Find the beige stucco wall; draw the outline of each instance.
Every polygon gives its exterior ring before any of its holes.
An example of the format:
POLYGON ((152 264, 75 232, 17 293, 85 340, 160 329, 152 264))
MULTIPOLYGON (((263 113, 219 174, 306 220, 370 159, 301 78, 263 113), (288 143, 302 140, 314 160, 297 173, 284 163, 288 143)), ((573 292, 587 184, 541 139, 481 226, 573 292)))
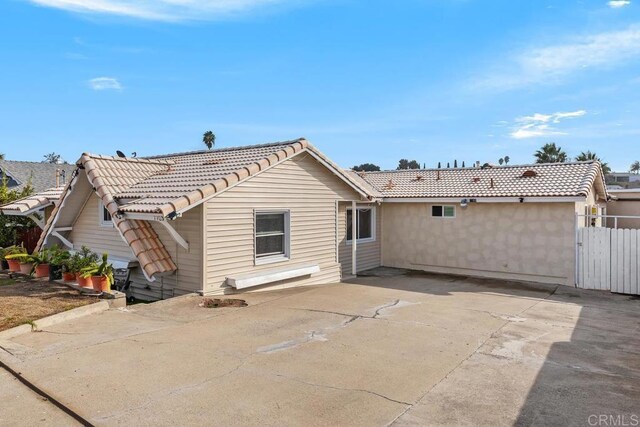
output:
MULTIPOLYGON (((383 209, 375 203, 373 204, 358 204, 358 207, 372 207, 375 211, 375 241, 357 243, 356 248, 357 252, 356 261, 356 268, 358 272, 381 266, 381 242, 383 209)), ((352 276, 352 248, 351 244, 347 244, 346 235, 347 233, 346 210, 351 207, 351 203, 340 203, 339 208, 338 234, 339 246, 339 257, 342 268, 342 273, 343 277, 352 276)))
POLYGON ((421 203, 383 203, 382 208, 382 258, 385 266, 458 274, 574 285, 575 255, 575 203, 486 203, 471 204, 465 210, 456 205, 456 218, 431 218, 431 204, 421 203))
POLYGON ((300 279, 294 279, 247 290, 262 290, 304 285, 332 283, 340 280, 340 265, 337 260, 336 213, 336 201, 359 198, 356 192, 308 154, 303 153, 272 168, 249 180, 236 186, 205 203, 204 214, 206 234, 205 245, 205 291, 208 295, 231 291, 224 282, 228 276, 279 269, 302 264, 318 264, 321 272, 300 279), (254 212, 255 210, 290 209, 290 260, 256 266, 254 259, 254 212))
MULTIPOLYGON (((619 198, 615 201, 610 201, 607 205, 607 214, 610 215, 633 216, 640 216, 640 189, 637 191, 611 191, 611 194, 619 198)), ((617 223, 618 228, 636 229, 640 229, 640 219, 628 219, 618 218, 617 223)), ((614 223, 613 219, 609 219, 608 227, 613 227, 614 223)))

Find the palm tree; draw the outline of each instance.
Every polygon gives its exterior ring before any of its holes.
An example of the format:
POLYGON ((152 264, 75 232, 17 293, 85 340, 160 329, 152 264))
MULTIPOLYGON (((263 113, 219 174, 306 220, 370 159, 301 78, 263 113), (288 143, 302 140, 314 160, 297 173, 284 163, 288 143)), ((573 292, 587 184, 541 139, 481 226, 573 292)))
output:
POLYGON ((505 156, 504 159, 505 165, 507 165, 509 163, 510 159, 510 157, 509 156, 505 156))
POLYGON ((0 160, 4 160, 5 159, 5 155, 4 153, 0 153, 0 160))
POLYGON ((211 130, 207 131, 203 134, 203 142, 207 147, 210 151, 215 144, 215 141, 216 137, 214 133, 211 130))
POLYGON ((637 160, 633 162, 630 167, 630 172, 637 174, 640 173, 640 161, 637 160))
POLYGON ((536 163, 557 163, 566 162, 568 158, 567 153, 554 143, 546 143, 539 151, 538 149, 534 155, 536 159, 536 163))
POLYGON ((504 161, 503 157, 502 159, 501 157, 498 162, 499 162, 500 165, 503 165, 504 161))
POLYGON ((583 152, 582 152, 574 159, 577 161, 586 161, 595 160, 600 162, 601 164, 602 170, 605 175, 610 174, 611 170, 607 163, 603 162, 595 153, 588 150, 589 151, 583 152))

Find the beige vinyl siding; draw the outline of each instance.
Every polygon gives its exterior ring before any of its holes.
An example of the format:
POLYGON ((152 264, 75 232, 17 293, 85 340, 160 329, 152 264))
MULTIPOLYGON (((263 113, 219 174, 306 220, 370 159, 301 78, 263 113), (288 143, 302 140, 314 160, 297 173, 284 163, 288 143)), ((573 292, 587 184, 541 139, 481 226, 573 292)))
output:
MULTIPOLYGON (((358 272, 381 266, 382 219, 383 211, 380 206, 375 206, 375 218, 376 236, 375 241, 362 243, 357 243, 356 247, 357 251, 357 263, 356 267, 358 272)), ((352 206, 347 203, 340 203, 339 208, 339 226, 338 230, 340 262, 342 266, 342 273, 343 277, 352 276, 352 246, 348 244, 346 239, 347 225, 346 221, 347 217, 346 212, 352 206)), ((368 205, 358 204, 358 207, 365 207, 368 205)))
MULTIPOLYGON (((170 223, 178 233, 189 242, 190 248, 188 252, 177 244, 162 225, 152 222, 153 227, 157 233, 178 267, 178 271, 170 275, 159 277, 153 282, 147 281, 140 269, 136 268, 131 271, 131 292, 134 297, 145 300, 152 300, 163 299, 191 292, 201 291, 202 284, 202 207, 199 206, 187 212, 180 218, 170 223)), ((111 256, 123 259, 136 260, 134 255, 115 227, 104 227, 100 226, 99 200, 96 194, 91 193, 75 222, 70 237, 75 249, 80 249, 83 244, 98 254, 106 252, 111 256)))
POLYGON ((88 247, 93 251, 99 254, 106 252, 115 257, 125 259, 136 259, 127 243, 123 240, 118 231, 115 227, 104 227, 100 226, 99 198, 93 191, 88 197, 85 204, 73 225, 73 229, 69 235, 70 239, 74 246, 74 249, 79 249, 84 245, 88 247))
POLYGON ((203 219, 202 215, 203 209, 201 205, 184 213, 182 217, 169 222, 173 227, 189 244, 189 252, 176 243, 164 226, 158 223, 151 223, 167 250, 178 267, 178 271, 173 274, 159 277, 153 282, 148 282, 140 270, 136 268, 131 274, 131 292, 134 297, 145 300, 151 300, 164 299, 189 293, 202 291, 202 253, 203 219))
POLYGON ((337 261, 336 220, 336 201, 359 198, 358 194, 308 154, 303 153, 278 165, 206 202, 204 211, 206 234, 205 293, 224 293, 226 276, 264 271, 302 264, 318 264, 321 271, 309 277, 263 286, 269 289, 293 286, 336 282, 340 281, 340 266, 337 261), (254 210, 266 210, 270 209, 287 209, 290 213, 290 259, 272 264, 254 265, 254 210))
POLYGON ((465 210, 456 205, 456 218, 435 218, 431 216, 431 204, 421 203, 383 203, 383 262, 385 266, 454 274, 533 281, 574 286, 575 256, 575 203, 562 203, 484 203, 470 204, 465 210))

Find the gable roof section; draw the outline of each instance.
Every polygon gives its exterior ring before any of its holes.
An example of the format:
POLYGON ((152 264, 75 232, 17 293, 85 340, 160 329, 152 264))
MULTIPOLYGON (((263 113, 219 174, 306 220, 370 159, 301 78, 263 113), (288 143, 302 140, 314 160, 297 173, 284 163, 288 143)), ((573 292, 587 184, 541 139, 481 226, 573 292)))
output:
POLYGON ((0 211, 6 214, 13 215, 21 215, 25 216, 50 206, 58 202, 62 194, 65 187, 61 186, 59 187, 51 188, 42 192, 26 197, 4 205, 0 207, 0 211))
POLYGON ((0 170, 17 183, 12 189, 20 189, 30 183, 36 193, 42 192, 55 186, 56 184, 56 169, 64 170, 68 181, 75 167, 73 164, 57 164, 36 162, 5 160, 0 160, 0 170))
POLYGON ((234 185, 304 151, 310 153, 339 177, 363 196, 372 197, 366 186, 355 180, 327 158, 304 139, 258 145, 182 153, 144 158, 146 165, 154 164, 158 165, 148 176, 136 177, 134 171, 141 166, 142 159, 121 159, 108 156, 96 156, 85 153, 81 160, 83 164, 93 159, 97 170, 109 169, 109 176, 104 178, 103 183, 117 202, 121 213, 156 214, 166 216, 176 212, 182 212, 234 185), (127 175, 133 179, 126 179, 127 175))
MULTIPOLYGON (((304 139, 251 146, 172 154, 139 159, 83 154, 78 162, 78 174, 86 176, 96 193, 112 216, 115 225, 138 259, 147 277, 177 270, 176 266, 147 218, 164 217, 187 210, 231 187, 303 152, 309 153, 363 197, 373 198, 368 185, 354 179, 327 158, 304 139)), ((46 226, 38 246, 43 243, 55 222, 58 206, 46 226)), ((71 182, 65 189, 60 205, 64 205, 64 199, 70 195, 73 186, 71 182)))
POLYGON ((367 172, 358 175, 372 186, 385 198, 470 198, 493 197, 586 197, 595 184, 599 194, 606 198, 606 190, 600 162, 595 161, 586 162, 540 164, 511 166, 501 166, 485 168, 464 168, 390 171, 378 172, 367 172), (522 176, 527 171, 533 171, 535 176, 522 176))

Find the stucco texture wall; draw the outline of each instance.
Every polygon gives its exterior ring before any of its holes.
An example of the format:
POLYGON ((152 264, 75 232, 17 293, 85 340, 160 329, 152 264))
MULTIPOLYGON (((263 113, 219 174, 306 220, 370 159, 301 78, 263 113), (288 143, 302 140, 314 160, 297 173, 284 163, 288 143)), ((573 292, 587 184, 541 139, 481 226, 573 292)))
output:
POLYGON ((465 210, 456 204, 456 218, 439 218, 431 216, 431 204, 421 203, 384 203, 382 209, 383 265, 437 272, 561 284, 573 286, 575 263, 575 203, 503 203, 471 204, 465 210))
MULTIPOLYGON (((638 191, 628 192, 610 192, 620 200, 608 202, 607 206, 607 215, 634 216, 640 216, 640 188, 638 191)), ((640 229, 640 219, 626 218, 619 218, 617 221, 617 227, 620 229, 640 229)), ((608 227, 614 227, 614 219, 608 219, 608 227)))

